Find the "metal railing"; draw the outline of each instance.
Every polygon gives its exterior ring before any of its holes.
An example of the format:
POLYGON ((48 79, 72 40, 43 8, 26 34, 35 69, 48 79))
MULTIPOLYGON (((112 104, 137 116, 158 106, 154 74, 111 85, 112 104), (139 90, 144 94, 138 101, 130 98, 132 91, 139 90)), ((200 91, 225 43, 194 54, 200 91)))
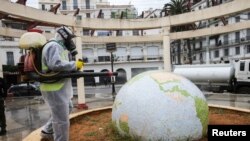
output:
POLYGON ((61 6, 59 9, 62 11, 67 11, 74 10, 78 8, 81 10, 93 10, 97 8, 94 6, 88 6, 84 5, 82 6, 74 6, 76 7, 70 6, 61 6))
MULTIPOLYGON (((163 56, 161 55, 150 55, 142 56, 144 55, 137 56, 133 56, 128 55, 124 56, 115 56, 114 58, 114 62, 118 62, 116 63, 123 62, 134 62, 143 61, 141 62, 146 61, 161 61, 163 60, 163 56)), ((84 62, 88 64, 103 63, 110 63, 111 60, 110 56, 98 56, 96 57, 85 57, 83 58, 84 62)))
MULTIPOLYGON (((246 44, 250 43, 250 36, 244 36, 246 37, 242 37, 237 39, 228 40, 224 41, 220 40, 216 43, 212 45, 206 46, 195 46, 194 48, 193 44, 192 46, 193 42, 189 43, 191 44, 191 52, 195 53, 200 52, 205 52, 207 47, 208 47, 210 51, 213 50, 215 50, 228 47, 233 46, 243 45, 246 44)), ((176 54, 178 54, 177 47, 178 46, 177 43, 171 46, 171 48, 175 48, 176 49, 172 49, 171 53, 176 54)), ((181 48, 180 53, 181 54, 183 54, 188 53, 188 49, 187 48, 183 49, 183 45, 181 45, 182 50, 181 48)), ((204 44, 208 44, 207 42, 204 44)))

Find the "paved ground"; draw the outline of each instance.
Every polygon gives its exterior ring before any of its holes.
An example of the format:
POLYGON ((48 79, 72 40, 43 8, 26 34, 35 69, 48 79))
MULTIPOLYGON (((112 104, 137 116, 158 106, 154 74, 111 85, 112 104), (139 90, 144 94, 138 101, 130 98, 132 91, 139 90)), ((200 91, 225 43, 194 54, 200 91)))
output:
MULTIPOLYGON (((31 132, 36 129, 42 126, 46 122, 49 117, 49 111, 47 105, 43 101, 41 97, 29 97, 24 98, 14 98, 6 100, 6 107, 7 129, 8 133, 4 136, 1 136, 0 139, 2 141, 20 141, 31 132)), ((221 94, 207 93, 206 91, 205 95, 209 104, 215 104, 220 105, 237 107, 244 108, 250 110, 250 94, 248 95, 221 94)), ((87 93, 86 98, 86 103, 90 110, 91 109, 100 107, 111 106, 113 103, 113 99, 111 94, 103 94, 98 92, 109 92, 112 89, 107 87, 106 91, 105 91, 103 87, 97 87, 95 91, 96 94, 92 93, 87 93)), ((74 105, 78 106, 77 105, 77 96, 73 99, 74 105)), ((74 112, 79 111, 79 109, 74 108, 74 112)), ((90 91, 91 88, 86 88, 90 91)))

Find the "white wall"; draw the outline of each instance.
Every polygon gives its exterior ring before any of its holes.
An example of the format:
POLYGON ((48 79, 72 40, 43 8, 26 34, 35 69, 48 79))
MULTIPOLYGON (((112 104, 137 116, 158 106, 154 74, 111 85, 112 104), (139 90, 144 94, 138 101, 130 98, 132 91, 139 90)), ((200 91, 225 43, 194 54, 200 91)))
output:
POLYGON ((7 65, 7 52, 13 52, 14 58, 14 64, 16 65, 19 61, 20 56, 21 56, 20 52, 20 48, 19 50, 17 43, 18 45, 18 42, 12 43, 14 42, 10 43, 14 46, 7 45, 11 42, 5 41, 1 41, 0 44, 0 48, 1 52, 0 50, 1 62, 4 64, 2 65, 7 65))

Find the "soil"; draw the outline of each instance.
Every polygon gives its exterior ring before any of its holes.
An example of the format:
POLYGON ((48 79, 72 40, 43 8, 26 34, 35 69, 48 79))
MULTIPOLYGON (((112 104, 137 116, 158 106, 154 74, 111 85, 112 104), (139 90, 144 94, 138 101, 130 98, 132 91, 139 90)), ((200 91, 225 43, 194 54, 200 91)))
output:
MULTIPOLYGON (((111 121, 111 109, 107 110, 90 113, 86 115, 81 116, 71 120, 70 133, 70 141, 132 141, 132 139, 128 137, 121 137, 113 127, 111 121)), ((250 114, 242 112, 225 109, 211 108, 210 106, 209 111, 209 125, 250 125, 250 114)), ((207 140, 206 136, 199 141, 207 141, 207 140)))

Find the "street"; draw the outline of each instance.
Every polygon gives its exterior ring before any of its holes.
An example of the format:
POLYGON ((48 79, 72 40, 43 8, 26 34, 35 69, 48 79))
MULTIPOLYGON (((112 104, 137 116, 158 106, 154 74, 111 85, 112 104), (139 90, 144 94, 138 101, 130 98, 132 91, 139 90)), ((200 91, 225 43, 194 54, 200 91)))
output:
MULTIPOLYGON (((112 92, 112 85, 106 85, 108 86, 101 85, 99 86, 94 87, 96 86, 85 86, 85 93, 87 98, 89 96, 87 95, 100 94, 107 94, 105 95, 113 93, 112 92)), ((122 86, 123 85, 116 85, 115 88, 116 93, 118 93, 118 92, 122 86)), ((74 94, 75 95, 77 95, 77 87, 75 87, 73 88, 74 94)))

